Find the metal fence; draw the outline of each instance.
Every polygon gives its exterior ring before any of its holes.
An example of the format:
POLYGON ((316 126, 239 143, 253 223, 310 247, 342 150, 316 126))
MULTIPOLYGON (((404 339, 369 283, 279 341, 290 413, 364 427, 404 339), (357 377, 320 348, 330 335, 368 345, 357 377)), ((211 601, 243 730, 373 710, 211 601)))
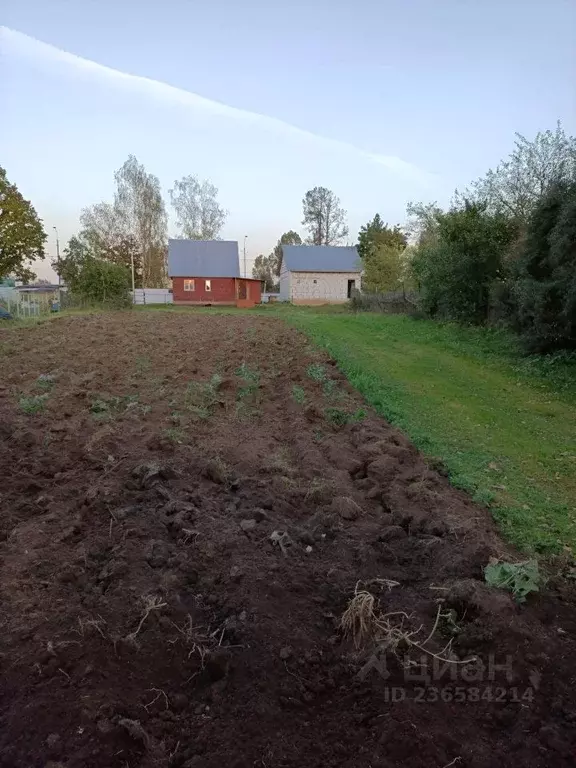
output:
POLYGON ((143 288, 141 289, 136 289, 133 296, 134 300, 134 304, 138 305, 155 304, 173 304, 173 295, 169 289, 157 289, 143 288))

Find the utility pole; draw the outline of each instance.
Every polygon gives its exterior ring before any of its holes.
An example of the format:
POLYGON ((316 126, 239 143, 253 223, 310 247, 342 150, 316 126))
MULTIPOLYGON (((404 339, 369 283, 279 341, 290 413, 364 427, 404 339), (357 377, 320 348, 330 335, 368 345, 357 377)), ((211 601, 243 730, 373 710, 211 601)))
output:
POLYGON ((248 236, 246 234, 244 237, 243 251, 244 271, 244 277, 247 278, 247 274, 246 255, 246 241, 248 236))

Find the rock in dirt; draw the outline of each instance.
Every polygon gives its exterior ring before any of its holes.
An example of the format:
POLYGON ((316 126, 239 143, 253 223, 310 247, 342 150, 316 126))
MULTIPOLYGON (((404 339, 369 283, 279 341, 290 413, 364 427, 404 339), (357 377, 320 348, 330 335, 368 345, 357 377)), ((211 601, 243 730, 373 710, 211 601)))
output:
POLYGON ((153 568, 159 568, 165 566, 170 555, 170 551, 168 545, 163 540, 149 541, 145 557, 149 565, 153 568))
POLYGON ((179 500, 171 500, 162 507, 161 512, 168 516, 179 514, 188 515, 186 516, 192 517, 197 510, 194 504, 179 500))
POLYGON ((404 539, 408 536, 406 532, 401 526, 395 525, 391 525, 381 531, 378 538, 382 542, 389 542, 391 541, 404 539))
POLYGON ((174 471, 170 467, 166 467, 156 462, 151 462, 138 465, 132 470, 132 475, 142 489, 150 489, 162 480, 167 480, 174 476, 174 471))
POLYGON ((245 532, 249 532, 255 529, 257 525, 257 521, 254 519, 245 519, 240 522, 240 528, 245 532))
POLYGON ((280 649, 279 655, 282 660, 287 660, 291 658, 293 654, 293 650, 291 646, 286 646, 280 649))
POLYGON ((232 566, 230 570, 230 578, 235 581, 240 581, 244 574, 244 571, 238 566, 232 566))
POLYGON ((262 509, 258 508, 253 511, 254 519, 258 522, 262 522, 263 520, 267 520, 269 519, 267 513, 262 509))
POLYGON ((222 461, 213 460, 208 462, 203 472, 205 477, 215 483, 220 484, 225 484, 229 478, 226 467, 222 461))
POLYGON ((330 506, 330 510, 336 513, 343 519, 352 521, 357 519, 362 513, 362 509, 351 497, 337 497, 332 502, 330 506))

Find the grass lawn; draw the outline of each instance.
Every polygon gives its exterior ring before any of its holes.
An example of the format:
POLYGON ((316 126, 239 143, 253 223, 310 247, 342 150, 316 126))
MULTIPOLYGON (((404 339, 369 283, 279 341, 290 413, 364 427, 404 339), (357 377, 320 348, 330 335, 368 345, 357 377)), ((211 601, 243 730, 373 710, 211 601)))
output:
POLYGON ((425 454, 442 459, 454 485, 470 491, 476 500, 490 505, 505 537, 526 551, 552 553, 568 545, 576 550, 576 367, 574 363, 522 357, 513 338, 502 332, 468 329, 405 317, 289 309, 278 311, 331 353, 351 382, 384 417, 404 430, 425 454))

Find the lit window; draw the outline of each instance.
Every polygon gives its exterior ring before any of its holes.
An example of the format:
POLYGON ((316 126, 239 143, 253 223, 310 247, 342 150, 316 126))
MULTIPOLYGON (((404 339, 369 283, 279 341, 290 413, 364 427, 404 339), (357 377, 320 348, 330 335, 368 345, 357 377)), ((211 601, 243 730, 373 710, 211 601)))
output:
POLYGON ((184 291, 188 291, 187 292, 196 290, 195 289, 195 281, 193 280, 184 280, 184 291))
POLYGON ((210 292, 211 290, 211 280, 205 280, 205 288, 206 292, 210 292))

